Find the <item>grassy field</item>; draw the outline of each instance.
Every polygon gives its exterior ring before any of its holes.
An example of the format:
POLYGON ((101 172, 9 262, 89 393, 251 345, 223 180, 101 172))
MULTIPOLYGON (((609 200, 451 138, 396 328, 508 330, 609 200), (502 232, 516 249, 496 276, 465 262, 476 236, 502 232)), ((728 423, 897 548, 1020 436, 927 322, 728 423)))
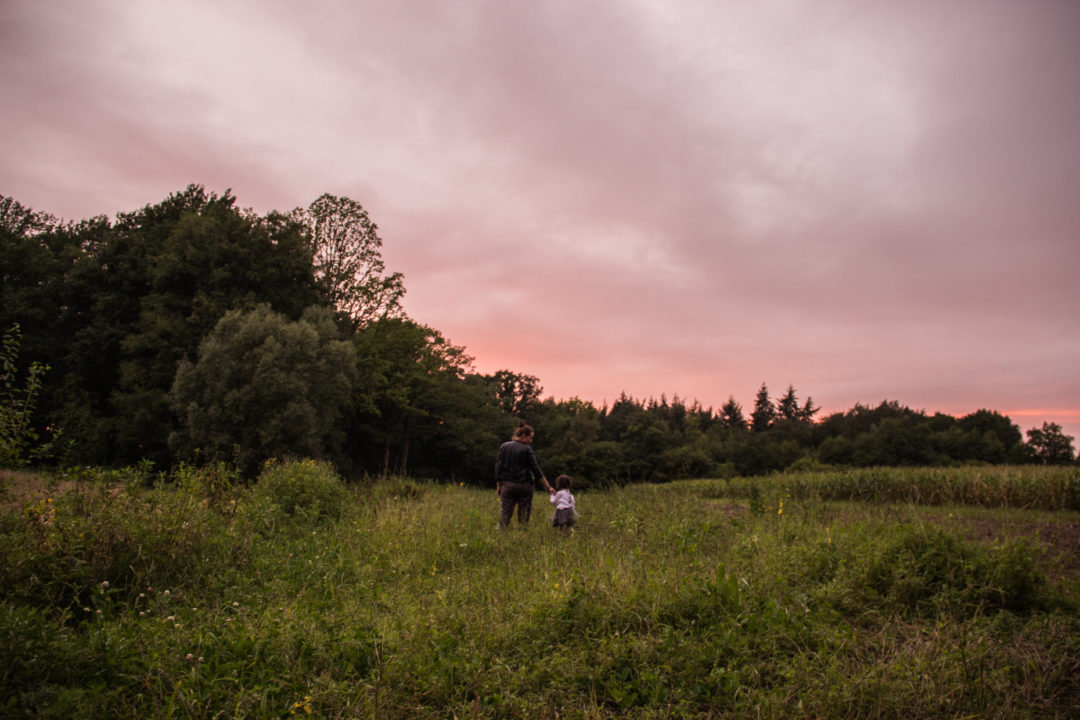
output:
POLYGON ((1080 716, 1080 471, 1025 468, 859 471, 646 485, 578 494, 579 525, 572 537, 562 538, 549 526, 547 498, 538 493, 531 529, 498 532, 495 491, 398 480, 346 487, 322 464, 299 462, 269 467, 255 487, 242 487, 225 468, 182 469, 153 483, 140 468, 104 474, 86 470, 51 479, 7 475, 0 501, 0 549, 4 569, 0 611, 0 716, 47 718, 796 718, 1070 718, 1080 716))

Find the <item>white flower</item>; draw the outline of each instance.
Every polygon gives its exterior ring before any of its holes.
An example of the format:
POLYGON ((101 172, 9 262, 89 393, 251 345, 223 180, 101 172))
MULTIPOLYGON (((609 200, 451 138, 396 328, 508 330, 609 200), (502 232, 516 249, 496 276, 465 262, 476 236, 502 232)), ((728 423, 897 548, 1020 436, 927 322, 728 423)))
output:
POLYGON ((239 603, 235 601, 232 604, 233 607, 239 607, 239 603))
POLYGON ((107 580, 102 582, 101 584, 103 588, 107 588, 109 587, 109 583, 107 580))
POLYGON ((185 659, 189 661, 194 659, 194 657, 191 653, 187 653, 185 657, 185 659))

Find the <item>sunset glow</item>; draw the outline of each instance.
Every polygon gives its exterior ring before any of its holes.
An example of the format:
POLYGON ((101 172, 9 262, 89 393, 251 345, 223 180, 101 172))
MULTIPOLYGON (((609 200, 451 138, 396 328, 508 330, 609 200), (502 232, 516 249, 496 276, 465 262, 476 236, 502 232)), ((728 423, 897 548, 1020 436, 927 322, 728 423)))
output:
POLYGON ((260 213, 307 205, 325 191, 359 200, 379 227, 386 267, 405 275, 407 313, 467 349, 481 373, 505 369, 538 376, 546 396, 610 403, 623 392, 636 398, 675 396, 717 409, 730 395, 749 408, 762 381, 777 395, 791 385, 829 413, 890 399, 916 409, 959 416, 985 407, 1007 414, 1024 430, 1054 421, 1080 439, 1080 4, 1073 0, 850 3, 837 1, 536 3, 364 1, 131 3, 120 0, 12 1, 0 5, 1 193, 70 221, 136 209, 196 182, 260 213))

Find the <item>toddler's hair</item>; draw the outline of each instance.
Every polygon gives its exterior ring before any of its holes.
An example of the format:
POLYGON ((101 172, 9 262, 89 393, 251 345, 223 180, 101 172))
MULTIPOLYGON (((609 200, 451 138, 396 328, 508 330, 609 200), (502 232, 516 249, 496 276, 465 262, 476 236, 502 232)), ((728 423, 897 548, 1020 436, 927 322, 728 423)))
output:
POLYGON ((556 478, 556 485, 555 483, 556 490, 571 489, 571 478, 567 475, 561 475, 556 478))

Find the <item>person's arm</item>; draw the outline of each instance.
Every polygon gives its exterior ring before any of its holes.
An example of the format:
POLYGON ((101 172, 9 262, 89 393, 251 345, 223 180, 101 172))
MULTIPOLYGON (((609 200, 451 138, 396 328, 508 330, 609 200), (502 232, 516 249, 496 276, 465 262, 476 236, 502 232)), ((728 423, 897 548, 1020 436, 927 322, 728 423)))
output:
POLYGON ((548 482, 536 459, 535 453, 530 445, 527 448, 528 455, 527 456, 532 475, 538 476, 545 489, 550 493, 554 493, 555 490, 548 482))
POLYGON ((501 478, 503 474, 503 470, 506 460, 506 445, 504 444, 500 446, 495 463, 494 470, 494 474, 496 482, 496 495, 501 497, 501 487, 502 483, 501 478))

